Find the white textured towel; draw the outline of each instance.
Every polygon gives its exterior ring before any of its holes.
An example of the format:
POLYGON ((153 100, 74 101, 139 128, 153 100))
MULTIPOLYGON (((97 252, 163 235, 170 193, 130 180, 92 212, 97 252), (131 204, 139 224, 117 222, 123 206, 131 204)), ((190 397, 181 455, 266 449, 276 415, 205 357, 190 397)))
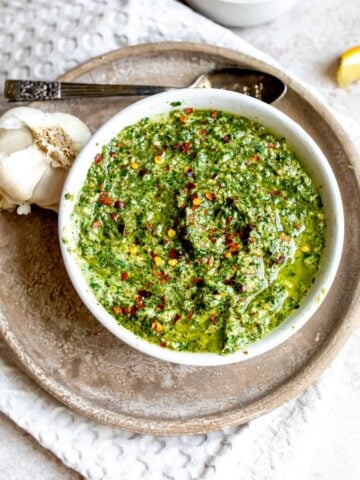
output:
MULTIPOLYGON (((327 416, 333 392, 343 365, 342 356, 305 392, 296 399, 245 426, 229 428, 219 432, 189 437, 155 437, 132 434, 101 425, 74 413, 53 399, 15 366, 8 348, 0 342, 0 409, 33 436, 45 447, 51 450, 67 465, 91 480, 155 480, 210 479, 263 480, 306 479, 317 440, 327 416)), ((0 4, 0 45, 4 46, 0 53, 0 81, 9 76, 15 78, 55 78, 70 68, 94 56, 125 45, 154 41, 179 40, 210 43, 228 47, 272 62, 268 58, 229 31, 195 13, 185 6, 172 0, 74 0, 68 3, 61 0, 29 0, 25 9, 21 0, 0 4)), ((348 126, 354 141, 360 146, 360 127, 344 118, 343 125, 348 126)))

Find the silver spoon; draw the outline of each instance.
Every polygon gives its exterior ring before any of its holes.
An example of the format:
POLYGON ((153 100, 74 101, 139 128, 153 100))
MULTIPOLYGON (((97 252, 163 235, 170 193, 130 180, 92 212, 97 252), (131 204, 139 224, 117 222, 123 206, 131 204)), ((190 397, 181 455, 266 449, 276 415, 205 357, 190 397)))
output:
MULTIPOLYGON (((180 86, 123 85, 73 83, 24 80, 14 80, 10 79, 5 82, 4 96, 10 101, 32 101, 57 100, 73 98, 129 96, 144 96, 181 88, 180 86)), ((209 71, 197 77, 195 81, 188 86, 192 88, 219 88, 237 92, 257 98, 267 103, 272 103, 282 97, 286 91, 286 85, 278 78, 268 73, 246 68, 236 67, 227 67, 209 71)))

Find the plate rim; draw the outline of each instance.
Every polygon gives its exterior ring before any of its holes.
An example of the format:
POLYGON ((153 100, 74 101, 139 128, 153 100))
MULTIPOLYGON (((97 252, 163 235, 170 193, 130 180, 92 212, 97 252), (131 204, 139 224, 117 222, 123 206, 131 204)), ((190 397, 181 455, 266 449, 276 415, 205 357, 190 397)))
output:
MULTIPOLYGON (((50 394, 62 403, 77 413, 104 424, 142 434, 165 435, 179 435, 200 434, 218 430, 225 427, 243 424, 276 408, 297 396, 314 382, 335 358, 348 339, 356 323, 356 309, 359 305, 360 293, 360 275, 354 284, 352 298, 343 317, 343 321, 334 326, 334 333, 324 341, 322 348, 316 351, 304 368, 288 381, 262 397, 244 406, 235 407, 227 411, 185 419, 164 420, 139 417, 111 412, 102 407, 94 406, 92 402, 71 391, 48 375, 23 348, 10 328, 6 318, 0 315, 0 335, 15 356, 15 360, 25 372, 50 394)), ((288 73, 255 57, 227 48, 212 45, 187 42, 160 42, 123 47, 91 59, 75 67, 59 77, 59 81, 71 81, 101 65, 107 64, 120 59, 152 52, 189 51, 198 54, 218 56, 237 63, 245 62, 255 68, 262 69, 279 77, 321 114, 323 118, 337 137, 352 167, 357 184, 357 188, 360 193, 360 166, 355 160, 360 158, 344 129, 323 100, 288 73)))

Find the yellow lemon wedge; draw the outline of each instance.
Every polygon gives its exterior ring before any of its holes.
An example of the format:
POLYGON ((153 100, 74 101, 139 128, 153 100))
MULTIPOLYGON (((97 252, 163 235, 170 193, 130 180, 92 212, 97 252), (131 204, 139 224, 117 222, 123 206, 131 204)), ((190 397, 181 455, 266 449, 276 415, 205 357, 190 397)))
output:
POLYGON ((347 50, 341 55, 340 60, 340 64, 337 73, 337 79, 339 86, 344 87, 353 82, 360 79, 360 45, 347 50))

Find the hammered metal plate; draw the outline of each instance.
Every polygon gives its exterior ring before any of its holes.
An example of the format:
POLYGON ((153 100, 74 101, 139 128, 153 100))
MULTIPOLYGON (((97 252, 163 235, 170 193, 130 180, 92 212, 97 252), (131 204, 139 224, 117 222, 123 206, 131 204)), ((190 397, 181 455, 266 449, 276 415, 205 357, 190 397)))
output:
MULTIPOLYGON (((229 425, 240 424, 267 412, 300 393, 326 368, 349 336, 356 317, 360 270, 359 239, 360 201, 356 154, 341 127, 328 110, 308 91, 277 69, 252 58, 230 50, 210 46, 181 43, 162 43, 124 48, 95 59, 67 73, 61 80, 105 83, 110 82, 187 85, 194 77, 208 69, 228 64, 238 64, 265 70, 279 76, 288 84, 289 91, 276 106, 302 125, 318 143, 328 158, 338 179, 344 203, 346 226, 344 253, 336 280, 327 298, 316 315, 293 337, 272 351, 240 364, 209 368, 180 366, 160 361, 133 350, 106 331, 85 308, 76 294, 66 274, 59 251, 56 213, 34 208, 31 217, 21 217, 7 213, 0 214, 0 332, 14 353, 20 365, 44 388, 67 406, 95 420, 128 430, 151 434, 192 434, 216 430, 229 425)), ((39 104, 40 108, 51 111, 60 109, 78 115, 94 130, 104 121, 137 99, 129 98, 77 100, 39 104)))

